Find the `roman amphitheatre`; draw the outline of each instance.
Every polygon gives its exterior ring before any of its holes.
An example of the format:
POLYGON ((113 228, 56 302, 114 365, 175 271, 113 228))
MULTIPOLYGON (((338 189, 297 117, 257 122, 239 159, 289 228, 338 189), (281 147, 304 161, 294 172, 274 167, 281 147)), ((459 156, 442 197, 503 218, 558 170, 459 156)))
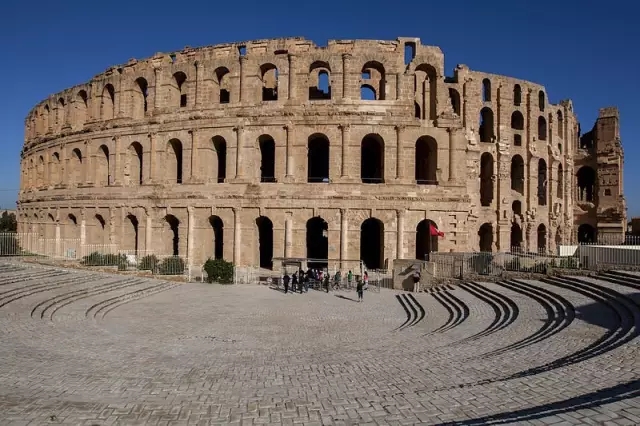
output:
POLYGON ((87 82, 51 95, 34 107, 27 116, 18 207, 19 234, 35 236, 36 241, 59 241, 48 245, 28 243, 28 250, 50 256, 99 250, 181 256, 191 265, 200 265, 208 258, 223 258, 239 266, 274 268, 274 258, 319 258, 334 266, 361 259, 368 269, 390 268, 395 259, 423 259, 431 252, 512 251, 555 251, 558 246, 602 238, 623 239, 627 213, 622 190, 623 155, 619 135, 619 114, 615 107, 602 108, 592 130, 582 132, 570 99, 552 103, 543 85, 536 83, 472 70, 460 64, 449 77, 444 72, 444 54, 438 47, 424 45, 415 37, 389 41, 336 39, 321 47, 300 37, 190 48, 110 67, 87 82), (445 233, 445 238, 431 237, 431 226, 445 233))

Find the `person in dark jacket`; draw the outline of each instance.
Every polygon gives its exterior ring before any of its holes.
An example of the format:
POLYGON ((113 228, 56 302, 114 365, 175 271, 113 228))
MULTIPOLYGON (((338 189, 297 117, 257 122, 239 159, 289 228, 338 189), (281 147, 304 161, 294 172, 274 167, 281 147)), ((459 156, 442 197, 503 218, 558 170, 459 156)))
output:
MULTIPOLYGON (((290 278, 288 274, 285 273, 284 277, 283 275, 284 293, 286 294, 288 293, 289 287, 290 278)), ((295 278, 295 273, 294 276, 295 278)))
POLYGON ((357 285, 357 289, 356 287, 358 298, 358 302, 362 302, 363 300, 363 291, 364 285, 363 280, 358 280, 357 285))
POLYGON ((296 273, 295 273, 293 274, 292 275, 292 286, 291 291, 295 293, 297 284, 298 284, 298 277, 296 273))

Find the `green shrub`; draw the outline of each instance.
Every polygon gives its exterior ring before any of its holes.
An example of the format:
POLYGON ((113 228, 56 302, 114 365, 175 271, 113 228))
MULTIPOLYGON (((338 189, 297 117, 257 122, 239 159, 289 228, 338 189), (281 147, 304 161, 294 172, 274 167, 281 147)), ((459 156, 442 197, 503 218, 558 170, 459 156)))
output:
POLYGON ((122 254, 102 254, 98 252, 94 252, 82 258, 81 264, 85 266, 115 266, 122 267, 126 269, 127 262, 126 255, 122 254))
POLYGON ((185 270, 185 263, 183 259, 177 256, 164 259, 159 265, 158 269, 158 273, 162 275, 182 275, 185 270))
POLYGON ((151 271, 154 273, 156 273, 158 269, 159 262, 158 258, 154 255, 147 255, 142 258, 138 264, 138 269, 141 270, 146 270, 151 271))
POLYGON ((567 258, 562 258, 560 262, 560 268, 571 269, 577 269, 578 267, 578 259, 574 257, 565 257, 567 258))
POLYGON ((98 266, 103 265, 103 256, 100 252, 94 252, 82 258, 81 264, 87 266, 98 266))
POLYGON ((229 284, 233 282, 234 265, 230 262, 226 261, 222 259, 208 259, 204 264, 203 268, 207 274, 207 282, 211 283, 215 282, 223 284, 229 284))
POLYGON ((106 266, 116 266, 125 265, 125 268, 127 263, 127 259, 125 254, 107 254, 103 255, 103 265, 106 266))

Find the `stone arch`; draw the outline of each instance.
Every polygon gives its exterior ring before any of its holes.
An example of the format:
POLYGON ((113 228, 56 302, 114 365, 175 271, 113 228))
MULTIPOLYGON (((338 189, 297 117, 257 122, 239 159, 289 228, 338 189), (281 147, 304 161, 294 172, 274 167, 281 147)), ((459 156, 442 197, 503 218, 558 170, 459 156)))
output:
POLYGON ((309 219, 306 223, 306 257, 314 260, 308 263, 309 268, 326 268, 328 265, 328 259, 329 245, 328 222, 321 217, 317 216, 309 219))
POLYGON ((514 200, 512 203, 512 212, 516 215, 522 216, 522 202, 519 200, 514 200))
POLYGON ((461 101, 459 92, 455 89, 453 88, 449 88, 449 97, 451 105, 453 111, 456 115, 461 116, 461 101))
POLYGON ((437 224, 433 221, 429 219, 424 219, 417 224, 416 229, 415 244, 416 252, 415 257, 419 260, 430 260, 430 253, 438 251, 438 235, 432 235, 432 227, 437 230, 437 224))
MULTIPOLYGON (((95 214, 91 223, 90 237, 88 239, 90 242, 90 244, 103 245, 103 246, 109 244, 109 235, 107 226, 106 221, 103 216, 99 214, 95 214)), ((103 251, 105 250, 101 247, 96 250, 90 249, 89 252, 99 251, 103 251)))
POLYGON ((377 134, 368 134, 361 140, 361 183, 374 184, 384 183, 385 166, 385 144, 383 138, 377 134))
POLYGON ((596 229, 589 224, 581 224, 578 228, 577 232, 578 242, 581 243, 595 243, 597 236, 596 229))
POLYGON ((544 224, 540 223, 537 229, 537 245, 538 253, 541 254, 545 254, 547 251, 547 228, 544 224))
POLYGON ((492 142, 495 134, 494 131, 494 114, 492 110, 488 107, 483 107, 480 112, 480 120, 479 131, 480 141, 489 143, 492 142))
POLYGON ((83 183, 84 173, 84 165, 82 151, 78 148, 74 148, 71 153, 71 157, 69 166, 70 168, 69 177, 71 178, 71 182, 76 185, 83 183))
POLYGON ((132 119, 143 119, 148 111, 148 83, 146 79, 142 77, 140 77, 135 80, 134 84, 134 88, 132 92, 132 119))
POLYGON ((171 214, 167 214, 163 219, 163 243, 164 253, 171 253, 171 255, 176 256, 180 256, 180 223, 179 219, 175 216, 171 214))
POLYGON ((122 244, 121 250, 129 254, 137 254, 140 249, 139 244, 139 223, 138 219, 135 215, 131 214, 127 214, 124 219, 123 228, 122 241, 121 246, 122 244))
POLYGON ((511 189, 517 192, 522 195, 524 195, 525 181, 525 167, 523 158, 518 153, 512 157, 511 164, 511 169, 510 173, 511 181, 511 189))
POLYGON ((559 109, 557 112, 557 134, 560 138, 564 139, 564 124, 563 115, 562 113, 559 109))
POLYGON ((478 233, 479 239, 479 248, 480 252, 493 252, 493 225, 490 223, 484 223, 479 229, 478 233))
POLYGON ((215 160, 216 170, 214 178, 217 183, 224 183, 226 179, 226 175, 227 149, 227 144, 225 139, 221 136, 217 135, 212 138, 212 142, 213 148, 215 155, 215 160))
POLYGON ((360 259, 365 265, 367 269, 381 269, 384 264, 384 224, 381 220, 372 217, 363 221, 360 228, 360 259))
MULTIPOLYGON (((385 67, 379 61, 368 61, 363 66, 361 70, 361 78, 360 85, 361 89, 368 88, 372 90, 374 95, 373 100, 385 100, 386 98, 385 88, 386 84, 386 74, 385 67)), ((365 98, 361 97, 362 100, 372 100, 365 98)))
POLYGON ((60 156, 58 152, 54 152, 51 156, 50 164, 49 169, 49 183, 52 185, 57 185, 61 183, 61 165, 60 156))
POLYGON ((538 206, 547 206, 547 197, 548 179, 547 162, 542 158, 538 160, 538 175, 537 179, 538 189, 538 206))
POLYGON ((113 119, 116 115, 115 110, 116 101, 115 103, 115 90, 113 84, 106 84, 103 89, 101 96, 100 113, 100 118, 104 121, 113 119))
POLYGON ((417 184, 423 184, 434 185, 438 183, 437 178, 437 152, 437 142, 432 136, 422 136, 416 141, 415 148, 415 179, 417 184))
MULTIPOLYGON (((64 228, 64 238, 67 240, 75 240, 80 238, 80 230, 79 225, 77 219, 75 215, 71 213, 67 215, 67 219, 64 228)), ((75 241, 68 241, 70 248, 75 248, 75 241)))
POLYGON ((416 100, 419 104, 423 113, 422 119, 436 120, 437 116, 437 95, 438 75, 436 69, 431 65, 424 63, 422 63, 415 68, 415 82, 416 100))
POLYGON ((326 135, 319 133, 314 133, 308 137, 307 156, 307 173, 308 175, 307 182, 312 183, 328 183, 330 175, 330 142, 326 135))
POLYGON ((47 183, 45 177, 45 163, 43 155, 38 156, 36 185, 38 187, 42 187, 46 185, 47 183))
POLYGON ((278 69, 273 63, 267 63, 260 66, 260 75, 262 83, 262 101, 274 101, 278 100, 278 87, 279 73, 278 69))
POLYGON ((564 183, 564 173, 562 163, 558 164, 557 179, 557 195, 556 193, 557 198, 562 199, 563 199, 564 195, 564 189, 563 191, 564 183))
POLYGON ((66 114, 66 105, 65 100, 61 97, 60 97, 57 102, 56 115, 56 124, 58 129, 62 129, 65 125, 66 114))
POLYGON ((517 252, 522 250, 523 236, 522 229, 518 223, 513 223, 511 227, 510 238, 510 248, 512 252, 517 252))
POLYGON ((216 215, 211 215, 208 220, 210 226, 213 246, 212 255, 213 259, 224 259, 224 224, 221 218, 216 215))
POLYGON ((80 90, 76 95, 75 99, 73 103, 75 113, 74 122, 79 126, 84 126, 88 118, 88 98, 87 94, 85 90, 80 90))
POLYGON ((596 170, 589 166, 582 166, 576 174, 578 191, 578 201, 587 202, 595 202, 596 196, 596 192, 597 174, 596 170))
POLYGON ((111 182, 110 175, 110 155, 109 150, 107 146, 103 144, 97 150, 95 159, 96 159, 95 165, 96 185, 104 187, 109 186, 111 182))
POLYGON ((167 143, 166 152, 167 158, 165 171, 167 180, 179 184, 183 184, 183 144, 179 139, 173 138, 167 143))
POLYGON ((224 67, 217 67, 213 73, 214 77, 214 83, 217 87, 218 96, 217 96, 219 104, 226 104, 230 102, 230 72, 228 68, 224 67))
POLYGON ((494 159, 491 153, 485 151, 480 158, 480 193, 481 205, 486 207, 492 204, 494 196, 494 159))
POLYGON ((259 267, 266 269, 272 269, 273 267, 274 240, 273 231, 273 223, 267 216, 260 216, 255 221, 257 229, 258 239, 258 249, 259 267))
POLYGON ((177 108, 182 108, 187 107, 188 102, 186 86, 187 76, 184 72, 180 71, 174 73, 170 82, 169 88, 170 94, 169 98, 171 101, 171 105, 177 108))
POLYGON ((260 181, 264 183, 272 183, 276 182, 275 171, 276 155, 275 142, 272 136, 265 134, 258 137, 258 144, 260 152, 260 181))
POLYGON ((539 116, 538 119, 538 139, 542 141, 546 141, 547 139, 547 124, 546 120, 543 116, 539 116))
POLYGON ((309 100, 327 100, 331 99, 331 69, 329 63, 322 61, 314 61, 309 68, 309 100))
POLYGON ((133 186, 138 186, 143 184, 143 147, 139 142, 135 141, 128 146, 126 156, 127 154, 125 165, 126 169, 125 174, 126 184, 133 186))
POLYGON ((49 131, 51 123, 50 122, 50 110, 49 105, 45 104, 43 108, 42 119, 42 123, 43 129, 42 133, 46 133, 49 131))
POLYGON ((515 84, 513 90, 513 102, 514 106, 519 106, 521 105, 522 97, 522 90, 520 85, 519 84, 515 84))
POLYGON ((492 99, 491 94, 492 90, 491 89, 491 82, 488 78, 484 78, 482 82, 482 101, 485 102, 491 102, 492 99))
POLYGON ((523 114, 519 111, 514 111, 511 116, 511 128, 514 130, 524 130, 524 119, 523 114))
POLYGON ((540 112, 543 112, 545 109, 546 100, 545 98, 545 94, 541 89, 538 94, 538 104, 540 112))

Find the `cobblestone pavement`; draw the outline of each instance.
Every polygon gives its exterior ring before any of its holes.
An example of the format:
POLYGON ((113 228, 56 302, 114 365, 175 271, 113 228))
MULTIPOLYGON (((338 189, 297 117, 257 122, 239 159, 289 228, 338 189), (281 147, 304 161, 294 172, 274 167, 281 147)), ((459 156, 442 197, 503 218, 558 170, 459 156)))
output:
POLYGON ((640 277, 613 273, 593 278, 562 278, 538 282, 470 283, 419 294, 384 291, 365 294, 364 303, 356 303, 354 292, 287 294, 265 287, 170 283, 151 279, 5 262, 0 267, 0 425, 41 424, 126 425, 145 424, 306 424, 310 425, 395 424, 573 424, 640 425, 640 277))

